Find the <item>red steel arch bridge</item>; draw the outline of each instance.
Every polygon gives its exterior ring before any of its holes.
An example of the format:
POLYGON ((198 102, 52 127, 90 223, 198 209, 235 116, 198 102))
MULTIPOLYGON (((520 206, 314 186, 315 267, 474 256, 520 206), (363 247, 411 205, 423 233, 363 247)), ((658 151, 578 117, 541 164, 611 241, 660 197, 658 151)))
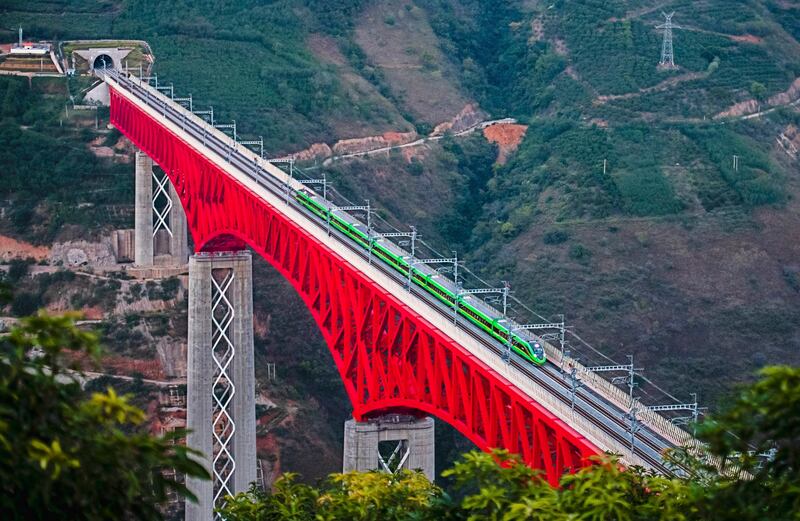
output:
MULTIPOLYGON (((336 230, 332 230, 288 194, 310 188, 282 169, 247 148, 146 81, 124 72, 109 70, 102 73, 110 89, 110 122, 164 170, 180 199, 197 253, 251 249, 273 266, 292 284, 320 328, 352 404, 354 418, 358 421, 393 412, 431 415, 453 426, 484 451, 498 446, 520 454, 527 464, 541 470, 554 485, 562 474, 590 464, 590 456, 607 451, 621 455, 622 461, 669 473, 661 454, 666 448, 694 443, 693 438, 652 410, 633 402, 629 395, 544 341, 548 362, 539 367, 513 354, 509 358, 505 347, 465 320, 454 320, 452 311, 418 288, 410 288, 402 277, 373 259, 336 230), (570 379, 578 373, 582 385, 577 393, 570 379)), ((331 211, 360 222, 345 210, 328 202, 331 211)), ((413 258, 395 243, 391 245, 398 253, 413 258)))

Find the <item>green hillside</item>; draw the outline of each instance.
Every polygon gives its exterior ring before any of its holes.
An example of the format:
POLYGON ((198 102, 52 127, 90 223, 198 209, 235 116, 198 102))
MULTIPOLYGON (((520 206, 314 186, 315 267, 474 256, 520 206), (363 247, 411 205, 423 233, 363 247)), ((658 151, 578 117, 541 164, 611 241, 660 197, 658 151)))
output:
MULTIPOLYGON (((517 297, 548 318, 563 312, 580 336, 619 361, 634 353, 647 376, 683 399, 695 391, 711 406, 732 385, 750 379, 755 368, 771 363, 800 364, 800 176, 789 144, 800 125, 796 102, 800 97, 800 6, 780 0, 626 1, 622 0, 488 1, 480 0, 289 0, 230 2, 10 0, 0 6, 0 38, 10 42, 19 23, 35 38, 131 38, 147 40, 156 56, 154 70, 180 92, 192 92, 197 106, 211 104, 221 119, 235 118, 243 134, 264 137, 270 157, 298 151, 313 143, 415 130, 424 135, 472 102, 492 118, 512 117, 529 126, 524 139, 505 165, 494 165, 497 149, 478 134, 428 144, 409 155, 398 153, 335 163, 326 170, 339 190, 355 200, 368 198, 393 224, 417 224, 423 236, 443 252, 457 247, 472 269, 489 281, 510 280, 517 297), (659 68, 662 12, 674 12, 675 71, 659 68), (742 118, 763 109, 762 117, 742 118)), ((119 137, 82 120, 60 121, 66 95, 83 86, 54 80, 1 79, 0 164, 4 182, 0 192, 9 209, 0 221, 2 233, 42 243, 58 237, 97 233, 102 224, 119 228, 133 223, 106 220, 110 206, 132 204, 130 165, 97 160, 86 152, 86 142, 100 135, 112 142, 119 137), (100 190, 113 174, 113 191, 100 190)), ((282 398, 306 405, 301 431, 280 431, 308 477, 327 473, 302 457, 314 444, 327 446, 326 465, 336 460, 347 403, 315 328, 288 286, 270 270, 259 270, 257 309, 276 318, 268 335, 258 340, 261 360, 278 360, 290 383, 282 398), (302 356, 286 350, 300 330, 304 339, 302 356)), ((572 347, 588 365, 601 358, 575 340, 572 347)), ((448 458, 454 434, 443 431, 442 456, 448 458)))

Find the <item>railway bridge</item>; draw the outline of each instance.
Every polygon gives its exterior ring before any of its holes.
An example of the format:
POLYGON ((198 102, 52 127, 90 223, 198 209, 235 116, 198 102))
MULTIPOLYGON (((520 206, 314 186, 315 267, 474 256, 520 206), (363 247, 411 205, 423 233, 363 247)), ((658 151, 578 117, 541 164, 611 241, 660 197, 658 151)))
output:
MULTIPOLYGON (((427 266, 437 260, 417 258, 354 217, 358 208, 337 207, 277 164, 252 151, 174 96, 144 79, 122 71, 109 70, 102 73, 109 87, 111 123, 138 147, 137 174, 150 183, 152 161, 159 165, 169 179, 156 184, 178 210, 183 209, 196 254, 190 257, 188 399, 189 444, 207 455, 213 483, 188 482, 201 501, 187 508, 187 519, 211 519, 213 507, 228 494, 246 490, 255 477, 255 434, 250 249, 268 262, 291 283, 318 325, 353 406, 353 418, 346 427, 344 468, 360 468, 380 459, 375 453, 378 442, 390 438, 405 443, 400 463, 433 475, 433 441, 430 416, 449 423, 483 450, 499 447, 520 454, 528 465, 542 470, 553 485, 561 475, 591 464, 589 457, 606 451, 622 455, 622 462, 668 472, 661 453, 667 448, 694 443, 691 437, 654 411, 633 402, 630 395, 568 357, 555 346, 542 341, 548 360, 544 365, 531 364, 467 320, 375 258, 371 248, 373 238, 452 289, 461 299, 498 316, 502 315, 427 266), (370 236, 370 250, 363 249, 330 223, 333 215, 350 221, 370 236), (313 195, 326 207, 327 219, 321 219, 300 202, 298 193, 313 195), (582 384, 577 393, 573 382, 577 374, 582 384)), ((532 341, 542 340, 506 318, 507 327, 532 341)), ((156 211, 156 227, 169 223, 156 211)))

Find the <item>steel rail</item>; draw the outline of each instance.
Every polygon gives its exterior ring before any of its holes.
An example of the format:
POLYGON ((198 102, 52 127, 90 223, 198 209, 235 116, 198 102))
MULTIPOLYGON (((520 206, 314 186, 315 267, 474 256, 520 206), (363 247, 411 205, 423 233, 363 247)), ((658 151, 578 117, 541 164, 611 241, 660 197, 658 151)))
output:
MULTIPOLYGON (((206 145, 232 165, 278 197, 284 197, 285 186, 282 181, 260 169, 237 150, 212 133, 207 131, 162 100, 151 96, 147 90, 131 80, 116 74, 115 80, 137 96, 140 101, 159 111, 173 123, 179 126, 190 135, 201 142, 205 139, 206 145)), ((587 420, 615 440, 624 444, 630 443, 630 437, 625 424, 625 412, 603 398, 592 389, 578 396, 576 390, 576 410, 587 420), (598 419, 597 414, 611 421, 620 431, 611 427, 607 422, 598 419), (607 405, 599 404, 595 397, 607 405)), ((546 366, 537 366, 548 378, 537 375, 532 365, 514 353, 511 360, 513 366, 564 403, 570 403, 569 391, 570 387, 552 362, 548 362, 546 366)), ((645 460, 655 468, 663 472, 669 472, 660 458, 652 454, 660 455, 664 449, 672 447, 644 423, 642 429, 635 434, 634 438, 645 450, 635 451, 635 455, 645 460)), ((506 346, 486 337, 472 324, 464 320, 458 323, 458 327, 496 354, 501 354, 506 346)), ((415 285, 413 293, 424 300, 434 311, 448 318, 452 316, 452 310, 415 285)), ((339 243, 366 260, 367 253, 358 248, 341 232, 333 227, 333 234, 339 243)), ((325 231, 325 223, 320 222, 312 212, 291 197, 290 202, 321 229, 325 231)), ((373 263, 378 269, 401 284, 400 274, 379 263, 373 263)), ((357 223, 356 218, 351 218, 352 222, 357 223)))

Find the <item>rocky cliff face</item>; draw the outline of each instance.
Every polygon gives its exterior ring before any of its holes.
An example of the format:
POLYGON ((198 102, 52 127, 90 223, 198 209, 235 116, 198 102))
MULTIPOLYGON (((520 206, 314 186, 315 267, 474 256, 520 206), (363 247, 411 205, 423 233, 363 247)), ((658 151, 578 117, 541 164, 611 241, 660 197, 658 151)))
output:
POLYGON ((449 121, 441 123, 435 127, 431 135, 436 136, 445 134, 446 132, 457 133, 467 130, 481 123, 486 118, 486 113, 475 104, 467 104, 454 118, 449 121))
POLYGON ((714 116, 715 119, 740 116, 750 114, 769 108, 793 103, 800 98, 800 77, 797 77, 787 90, 776 94, 768 98, 761 103, 754 99, 746 100, 735 104, 724 111, 714 116))
POLYGON ((380 136, 375 136, 343 140, 338 141, 333 147, 333 151, 335 155, 344 155, 362 153, 411 142, 417 139, 417 132, 387 132, 380 136))
MULTIPOLYGON (((339 140, 332 147, 325 143, 315 143, 308 148, 280 159, 287 159, 291 158, 300 161, 323 160, 335 156, 344 156, 352 154, 361 154, 386 148, 411 143, 421 138, 416 132, 387 132, 381 135, 339 140)), ((476 127, 486 118, 486 113, 475 104, 467 104, 459 113, 450 120, 443 122, 436 126, 429 137, 441 136, 447 133, 458 133, 476 127)))

